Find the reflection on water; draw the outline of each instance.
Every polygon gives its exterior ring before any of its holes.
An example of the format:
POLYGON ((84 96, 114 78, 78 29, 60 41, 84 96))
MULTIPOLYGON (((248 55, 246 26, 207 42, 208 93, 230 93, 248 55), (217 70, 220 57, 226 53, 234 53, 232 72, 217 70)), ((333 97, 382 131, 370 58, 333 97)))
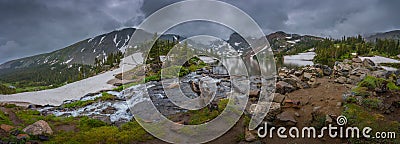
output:
POLYGON ((283 64, 286 65, 294 65, 301 66, 312 65, 314 64, 312 60, 313 60, 315 56, 315 52, 308 52, 304 53, 300 53, 296 55, 292 55, 284 56, 283 60, 283 64))

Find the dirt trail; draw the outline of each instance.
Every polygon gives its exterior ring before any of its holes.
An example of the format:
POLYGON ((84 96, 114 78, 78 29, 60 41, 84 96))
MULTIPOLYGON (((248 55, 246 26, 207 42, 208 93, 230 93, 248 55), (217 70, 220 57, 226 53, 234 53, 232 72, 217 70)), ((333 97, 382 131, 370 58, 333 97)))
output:
MULTIPOLYGON (((331 79, 325 78, 319 78, 316 80, 322 84, 315 88, 303 89, 297 90, 291 93, 287 94, 286 100, 300 101, 300 107, 298 108, 288 107, 281 110, 286 111, 294 115, 298 112, 299 116, 295 116, 297 123, 296 127, 300 129, 304 127, 311 127, 310 123, 312 119, 312 113, 314 109, 320 107, 318 110, 323 114, 333 115, 340 116, 343 110, 343 107, 338 105, 343 103, 342 95, 347 89, 344 85, 335 83, 331 79)), ((284 139, 278 138, 275 130, 275 134, 272 139, 270 138, 265 138, 260 141, 267 143, 342 143, 347 141, 340 139, 333 139, 329 137, 325 134, 325 137, 321 139, 313 139, 299 138, 295 139, 291 138, 284 139)))

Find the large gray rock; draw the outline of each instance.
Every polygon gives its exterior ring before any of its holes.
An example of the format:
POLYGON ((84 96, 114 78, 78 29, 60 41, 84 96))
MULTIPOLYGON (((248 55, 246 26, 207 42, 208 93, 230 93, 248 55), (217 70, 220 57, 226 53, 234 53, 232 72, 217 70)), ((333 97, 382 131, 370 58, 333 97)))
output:
POLYGON ((371 60, 366 58, 366 59, 363 60, 362 63, 364 67, 372 67, 376 66, 374 62, 371 60))
POLYGON ((276 83, 276 92, 277 92, 281 94, 285 94, 293 91, 297 89, 296 88, 288 83, 283 81, 280 81, 276 83))
POLYGON ((27 133, 31 135, 40 135, 47 134, 51 135, 53 134, 53 130, 51 128, 48 124, 48 123, 42 120, 40 120, 34 123, 35 124, 30 125, 23 129, 23 132, 27 133))
POLYGON ((284 112, 276 116, 276 118, 278 125, 287 126, 294 126, 298 123, 297 122, 294 117, 293 114, 289 113, 291 112, 285 111, 284 112))
POLYGON ((322 65, 323 74, 326 76, 330 76, 332 73, 333 72, 331 68, 325 65, 323 67, 322 65))

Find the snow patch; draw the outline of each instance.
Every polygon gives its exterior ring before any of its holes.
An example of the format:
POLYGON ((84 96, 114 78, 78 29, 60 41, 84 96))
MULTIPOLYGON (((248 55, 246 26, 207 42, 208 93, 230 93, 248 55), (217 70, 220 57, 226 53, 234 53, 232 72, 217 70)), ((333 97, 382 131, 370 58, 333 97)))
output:
POLYGON ((71 62, 73 59, 74 58, 70 58, 70 59, 64 62, 63 63, 63 64, 67 64, 71 62))
POLYGON ((103 36, 100 40, 99 45, 100 45, 106 36, 103 36))

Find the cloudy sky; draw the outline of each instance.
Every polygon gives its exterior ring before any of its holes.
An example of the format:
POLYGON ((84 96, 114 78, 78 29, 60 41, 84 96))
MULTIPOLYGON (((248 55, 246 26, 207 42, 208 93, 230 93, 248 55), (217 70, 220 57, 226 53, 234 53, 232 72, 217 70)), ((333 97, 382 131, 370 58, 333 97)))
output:
MULTIPOLYGON (((0 0, 0 63, 10 60, 56 50, 87 38, 93 37, 97 35, 126 27, 134 27, 155 11, 179 0, 0 0)), ((396 29, 400 29, 400 23, 399 10, 400 1, 394 0, 351 0, 273 0, 227 0, 225 1, 241 9, 250 15, 259 24, 266 34, 280 30, 291 33, 309 34, 326 37, 339 37, 346 35, 367 34, 392 30, 396 29)), ((172 32, 179 32, 179 30, 194 30, 203 31, 210 26, 193 28, 190 24, 172 32)))

